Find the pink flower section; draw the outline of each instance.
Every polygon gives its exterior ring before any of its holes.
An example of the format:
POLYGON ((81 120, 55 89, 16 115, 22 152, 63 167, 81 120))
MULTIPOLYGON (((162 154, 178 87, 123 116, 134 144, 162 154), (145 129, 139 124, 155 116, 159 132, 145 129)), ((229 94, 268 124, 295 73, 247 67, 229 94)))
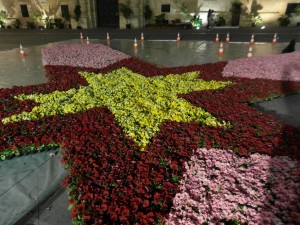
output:
POLYGON ((266 56, 254 58, 249 58, 251 59, 246 58, 229 61, 225 67, 223 71, 223 76, 228 77, 240 77, 253 79, 258 78, 277 80, 300 81, 300 52, 294 52, 292 53, 282 54, 276 55, 266 56))
POLYGON ((197 150, 189 162, 184 164, 186 172, 183 176, 180 186, 180 191, 173 200, 173 207, 166 220, 166 224, 171 225, 201 225, 202 223, 211 224, 222 224, 226 221, 233 220, 251 225, 268 224, 300 224, 300 163, 284 156, 272 157, 258 154, 254 154, 247 158, 243 158, 236 155, 233 151, 227 150, 214 149, 208 150, 203 148, 197 150))
POLYGON ((119 61, 130 57, 130 56, 116 50, 114 50, 107 46, 99 44, 70 44, 66 45, 61 45, 53 47, 42 49, 42 59, 43 65, 66 65, 76 67, 101 68, 103 68, 109 65, 119 61))

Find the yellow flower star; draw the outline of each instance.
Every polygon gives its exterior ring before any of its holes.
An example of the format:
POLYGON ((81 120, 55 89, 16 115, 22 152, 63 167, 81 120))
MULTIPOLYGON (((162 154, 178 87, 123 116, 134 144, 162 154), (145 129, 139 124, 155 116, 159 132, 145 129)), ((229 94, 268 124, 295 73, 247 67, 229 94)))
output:
POLYGON ((80 72, 80 75, 84 77, 90 85, 76 89, 71 89, 67 91, 55 91, 49 94, 39 94, 25 95, 23 94, 14 97, 19 100, 32 100, 40 104, 33 108, 31 112, 25 112, 2 119, 3 124, 4 123, 38 119, 47 116, 60 114, 75 113, 97 107, 107 106, 114 115, 117 122, 122 127, 124 132, 134 140, 137 145, 143 149, 148 144, 150 140, 159 130, 159 126, 162 122, 167 120, 179 122, 188 122, 193 121, 198 122, 204 125, 215 126, 227 126, 224 121, 220 122, 209 113, 181 98, 178 98, 177 94, 185 94, 194 91, 217 89, 223 88, 232 82, 208 81, 197 79, 199 72, 190 72, 182 74, 170 74, 166 76, 157 76, 150 78, 134 73, 126 68, 122 68, 106 74, 99 74, 84 72, 80 72))

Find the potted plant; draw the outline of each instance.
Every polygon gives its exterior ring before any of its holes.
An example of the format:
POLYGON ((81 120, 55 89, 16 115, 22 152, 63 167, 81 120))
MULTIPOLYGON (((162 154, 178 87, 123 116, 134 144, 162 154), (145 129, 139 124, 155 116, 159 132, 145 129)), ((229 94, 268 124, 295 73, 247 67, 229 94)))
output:
POLYGON ((195 17, 191 20, 192 26, 196 29, 200 29, 202 25, 202 19, 198 16, 193 16, 195 17))
POLYGON ((56 28, 63 29, 64 27, 63 19, 61 18, 54 18, 54 23, 56 27, 56 28))
POLYGON ((20 29, 22 27, 22 23, 21 23, 20 19, 17 18, 15 21, 14 25, 16 29, 20 29))
POLYGON ((165 20, 166 22, 165 17, 165 13, 162 13, 162 14, 155 16, 155 24, 157 24, 161 25, 166 23, 165 20))
POLYGON ((77 29, 82 29, 82 27, 80 25, 81 11, 81 7, 80 5, 76 5, 74 11, 74 15, 75 13, 74 19, 77 23, 77 29))
POLYGON ((1 10, 0 13, 0 28, 4 28, 5 26, 5 22, 8 17, 8 15, 7 11, 3 10, 1 10))
POLYGON ((256 27, 258 24, 262 24, 262 19, 260 15, 258 14, 257 16, 253 16, 251 17, 252 27, 256 27))
POLYGON ((26 24, 27 29, 35 29, 36 27, 34 22, 32 21, 27 21, 26 24))
POLYGON ((52 20, 50 17, 46 17, 45 20, 45 28, 49 29, 53 29, 53 25, 52 20))
POLYGON ((215 26, 225 26, 226 25, 226 21, 224 17, 219 15, 217 15, 217 17, 215 21, 215 26))
POLYGON ((238 1, 234 1, 236 2, 232 2, 232 6, 231 7, 230 12, 232 16, 231 23, 232 26, 238 26, 240 21, 240 17, 242 10, 242 3, 238 1))
POLYGON ((124 18, 125 18, 126 22, 126 28, 129 29, 131 28, 131 25, 129 21, 130 18, 133 14, 133 12, 131 8, 129 7, 130 3, 129 0, 126 4, 124 3, 120 3, 119 5, 119 9, 124 18))
POLYGON ((290 23, 290 15, 281 15, 277 20, 279 24, 279 26, 284 27, 288 26, 290 23))

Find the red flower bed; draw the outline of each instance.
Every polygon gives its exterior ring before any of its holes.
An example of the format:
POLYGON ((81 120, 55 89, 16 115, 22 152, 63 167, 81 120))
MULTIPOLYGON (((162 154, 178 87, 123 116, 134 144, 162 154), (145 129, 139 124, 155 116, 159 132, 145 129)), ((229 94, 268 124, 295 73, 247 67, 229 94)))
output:
POLYGON ((258 79, 234 78, 222 77, 221 73, 226 63, 222 62, 203 65, 171 68, 160 68, 130 57, 103 69, 87 69, 62 66, 46 66, 47 74, 50 81, 46 84, 0 90, 0 119, 19 112, 31 110, 35 103, 29 101, 19 102, 12 97, 18 94, 48 93, 58 90, 67 90, 71 88, 77 88, 81 85, 86 85, 86 81, 76 73, 81 70, 105 73, 124 66, 133 71, 148 76, 162 75, 195 71, 200 71, 200 77, 205 80, 233 81, 235 84, 220 90, 210 91, 199 91, 181 96, 195 105, 203 108, 218 119, 230 122, 231 128, 201 126, 196 123, 184 123, 166 122, 161 125, 160 132, 156 134, 147 147, 145 152, 141 152, 131 139, 124 135, 121 128, 114 122, 114 117, 107 108, 95 108, 81 113, 46 117, 37 121, 26 121, 4 124, 0 123, 0 150, 23 151, 28 150, 28 146, 42 146, 51 143, 62 144, 63 160, 70 172, 65 182, 70 191, 73 219, 81 224, 153 224, 158 222, 163 216, 169 212, 173 198, 178 190, 178 182, 183 172, 182 165, 193 153, 198 147, 232 149, 244 157, 255 152, 271 155, 285 155, 300 160, 300 128, 287 125, 271 116, 267 116, 248 106, 248 101, 267 98, 275 93, 281 95, 300 90, 300 82, 286 82, 258 79))

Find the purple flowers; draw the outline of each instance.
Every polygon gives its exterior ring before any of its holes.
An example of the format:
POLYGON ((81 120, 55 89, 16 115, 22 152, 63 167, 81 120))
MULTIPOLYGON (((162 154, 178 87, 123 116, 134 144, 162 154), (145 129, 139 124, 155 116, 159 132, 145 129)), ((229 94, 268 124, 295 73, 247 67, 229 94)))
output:
POLYGON ((223 72, 223 76, 228 77, 241 77, 253 79, 258 78, 277 80, 300 81, 300 52, 293 52, 293 53, 274 55, 248 59, 249 58, 240 59, 229 61, 225 67, 223 72))
POLYGON ((90 45, 82 44, 68 44, 64 45, 61 45, 49 48, 42 49, 42 59, 43 65, 66 65, 76 67, 102 68, 112 64, 119 61, 123 59, 130 58, 130 56, 116 50, 114 50, 109 47, 99 44, 88 44, 90 45))
POLYGON ((300 167, 299 162, 291 160, 289 157, 278 156, 274 157, 258 154, 254 154, 247 158, 240 157, 230 150, 213 149, 209 150, 204 148, 197 150, 188 163, 184 163, 186 172, 183 176, 180 187, 181 192, 177 194, 173 200, 173 208, 166 221, 168 225, 191 224, 201 224, 205 222, 209 222, 209 224, 219 224, 223 221, 228 220, 238 220, 244 223, 246 222, 250 225, 263 224, 274 224, 279 225, 288 222, 292 224, 299 224, 300 220, 300 191, 299 187, 300 167))

